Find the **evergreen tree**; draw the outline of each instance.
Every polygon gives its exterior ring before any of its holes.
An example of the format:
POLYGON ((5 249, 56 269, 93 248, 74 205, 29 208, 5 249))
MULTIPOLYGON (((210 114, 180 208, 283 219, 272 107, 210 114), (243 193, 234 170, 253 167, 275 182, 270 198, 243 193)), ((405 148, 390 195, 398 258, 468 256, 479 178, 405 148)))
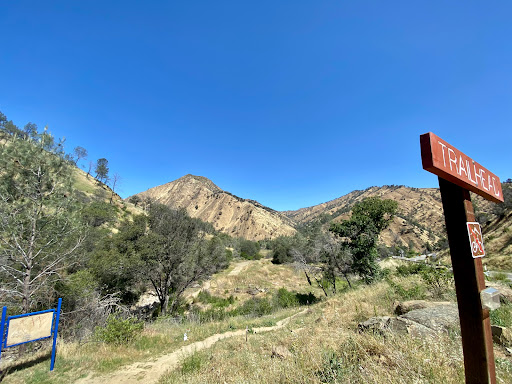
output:
POLYGON ((108 167, 108 160, 104 158, 101 158, 97 160, 97 161, 95 170, 97 179, 105 183, 108 179, 109 168, 108 167))
POLYGON ((51 283, 68 264, 83 240, 81 229, 77 216, 78 206, 73 197, 71 172, 62 155, 62 146, 56 145, 52 136, 45 131, 36 141, 29 141, 13 138, 12 142, 0 147, 0 282, 0 293, 11 302, 20 302, 24 312, 28 312, 43 295, 51 283))
POLYGON ((78 147, 75 147, 73 153, 75 165, 77 165, 80 159, 86 159, 88 155, 88 153, 86 149, 80 146, 76 146, 78 147))

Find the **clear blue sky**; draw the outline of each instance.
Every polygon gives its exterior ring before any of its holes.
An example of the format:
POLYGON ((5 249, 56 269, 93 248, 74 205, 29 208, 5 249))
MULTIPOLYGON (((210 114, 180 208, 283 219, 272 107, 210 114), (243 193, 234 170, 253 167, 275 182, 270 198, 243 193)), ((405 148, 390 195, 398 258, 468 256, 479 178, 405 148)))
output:
POLYGON ((244 198, 251 198, 278 210, 295 209, 328 201, 352 191, 374 185, 401 184, 416 187, 437 187, 437 178, 421 169, 419 134, 432 131, 504 179, 512 176, 512 2, 387 1, 102 1, 0 1, 0 110, 20 126, 32 121, 41 128, 46 125, 57 137, 65 137, 69 152, 77 145, 87 148, 90 159, 108 158, 111 172, 122 175, 121 195, 125 197, 190 173, 207 177, 222 188, 244 198))

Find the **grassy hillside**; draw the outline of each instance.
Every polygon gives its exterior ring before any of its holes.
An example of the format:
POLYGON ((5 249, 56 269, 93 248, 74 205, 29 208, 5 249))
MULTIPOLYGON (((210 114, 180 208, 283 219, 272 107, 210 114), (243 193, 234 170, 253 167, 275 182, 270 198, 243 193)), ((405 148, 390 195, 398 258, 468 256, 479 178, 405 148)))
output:
MULTIPOLYGON (((397 301, 416 299, 434 300, 432 287, 416 274, 402 276, 395 272, 395 267, 402 264, 393 261, 386 265, 391 268, 387 279, 371 286, 358 285, 352 290, 344 290, 315 304, 304 307, 282 308, 273 313, 261 316, 247 315, 228 317, 222 320, 202 322, 197 319, 181 320, 163 318, 146 326, 143 332, 132 341, 118 345, 99 343, 80 344, 61 342, 54 373, 48 373, 48 356, 43 354, 42 361, 31 356, 22 367, 14 368, 5 379, 5 383, 126 383, 143 381, 148 383, 308 383, 459 383, 464 381, 463 364, 460 335, 456 330, 430 338, 414 338, 407 335, 359 333, 357 324, 373 316, 392 316, 397 301), (205 347, 200 341, 216 334, 225 335, 221 339, 205 347), (281 328, 275 326, 283 319, 297 313, 281 328), (182 339, 185 332, 188 336, 187 340, 182 339)), ((235 263, 227 270, 217 274, 203 284, 212 296, 227 298, 232 295, 236 296, 234 307, 242 306, 254 297, 244 291, 254 287, 264 289, 255 296, 271 297, 281 285, 294 286, 298 291, 307 292, 311 289, 301 275, 290 266, 275 266, 264 260, 235 263)), ((512 360, 507 356, 503 347, 495 345, 498 383, 512 382, 512 360)), ((454 298, 453 287, 447 285, 442 293, 444 300, 454 298)), ((504 320, 512 325, 512 315, 504 320)), ((212 302, 201 307, 205 312, 212 302)))
POLYGON ((484 242, 486 253, 486 255, 483 259, 483 263, 490 269, 506 271, 512 271, 512 211, 507 211, 503 217, 496 218, 488 223, 484 225, 484 242))

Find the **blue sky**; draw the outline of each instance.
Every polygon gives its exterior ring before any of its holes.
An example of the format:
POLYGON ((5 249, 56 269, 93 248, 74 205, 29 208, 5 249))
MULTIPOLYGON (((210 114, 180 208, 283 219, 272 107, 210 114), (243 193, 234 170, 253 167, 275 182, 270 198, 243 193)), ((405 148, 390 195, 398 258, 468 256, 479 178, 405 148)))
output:
POLYGON ((400 184, 416 187, 437 187, 437 177, 421 169, 419 135, 430 130, 470 156, 504 180, 512 177, 512 3, 508 1, 485 2, 405 1, 122 1, 4 1, 0 3, 0 110, 21 127, 29 121, 49 128, 57 137, 66 137, 66 148, 86 147, 90 159, 108 158, 111 172, 121 174, 121 195, 125 197, 190 173, 207 177, 222 188, 241 197, 254 199, 277 210, 296 209, 328 201, 352 191, 375 185, 400 184))

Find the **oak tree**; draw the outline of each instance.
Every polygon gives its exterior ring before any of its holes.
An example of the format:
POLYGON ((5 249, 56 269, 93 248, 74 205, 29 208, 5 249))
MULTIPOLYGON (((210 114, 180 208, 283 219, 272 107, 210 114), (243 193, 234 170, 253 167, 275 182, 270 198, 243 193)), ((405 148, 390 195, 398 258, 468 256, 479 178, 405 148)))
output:
POLYGON ((377 248, 378 237, 382 230, 388 227, 396 212, 398 205, 396 201, 390 200, 382 200, 375 197, 371 197, 363 200, 354 205, 351 218, 338 223, 331 224, 330 231, 339 236, 343 244, 352 256, 352 270, 363 278, 366 283, 370 283, 377 279, 379 275, 380 268, 377 262, 378 253, 377 248))

